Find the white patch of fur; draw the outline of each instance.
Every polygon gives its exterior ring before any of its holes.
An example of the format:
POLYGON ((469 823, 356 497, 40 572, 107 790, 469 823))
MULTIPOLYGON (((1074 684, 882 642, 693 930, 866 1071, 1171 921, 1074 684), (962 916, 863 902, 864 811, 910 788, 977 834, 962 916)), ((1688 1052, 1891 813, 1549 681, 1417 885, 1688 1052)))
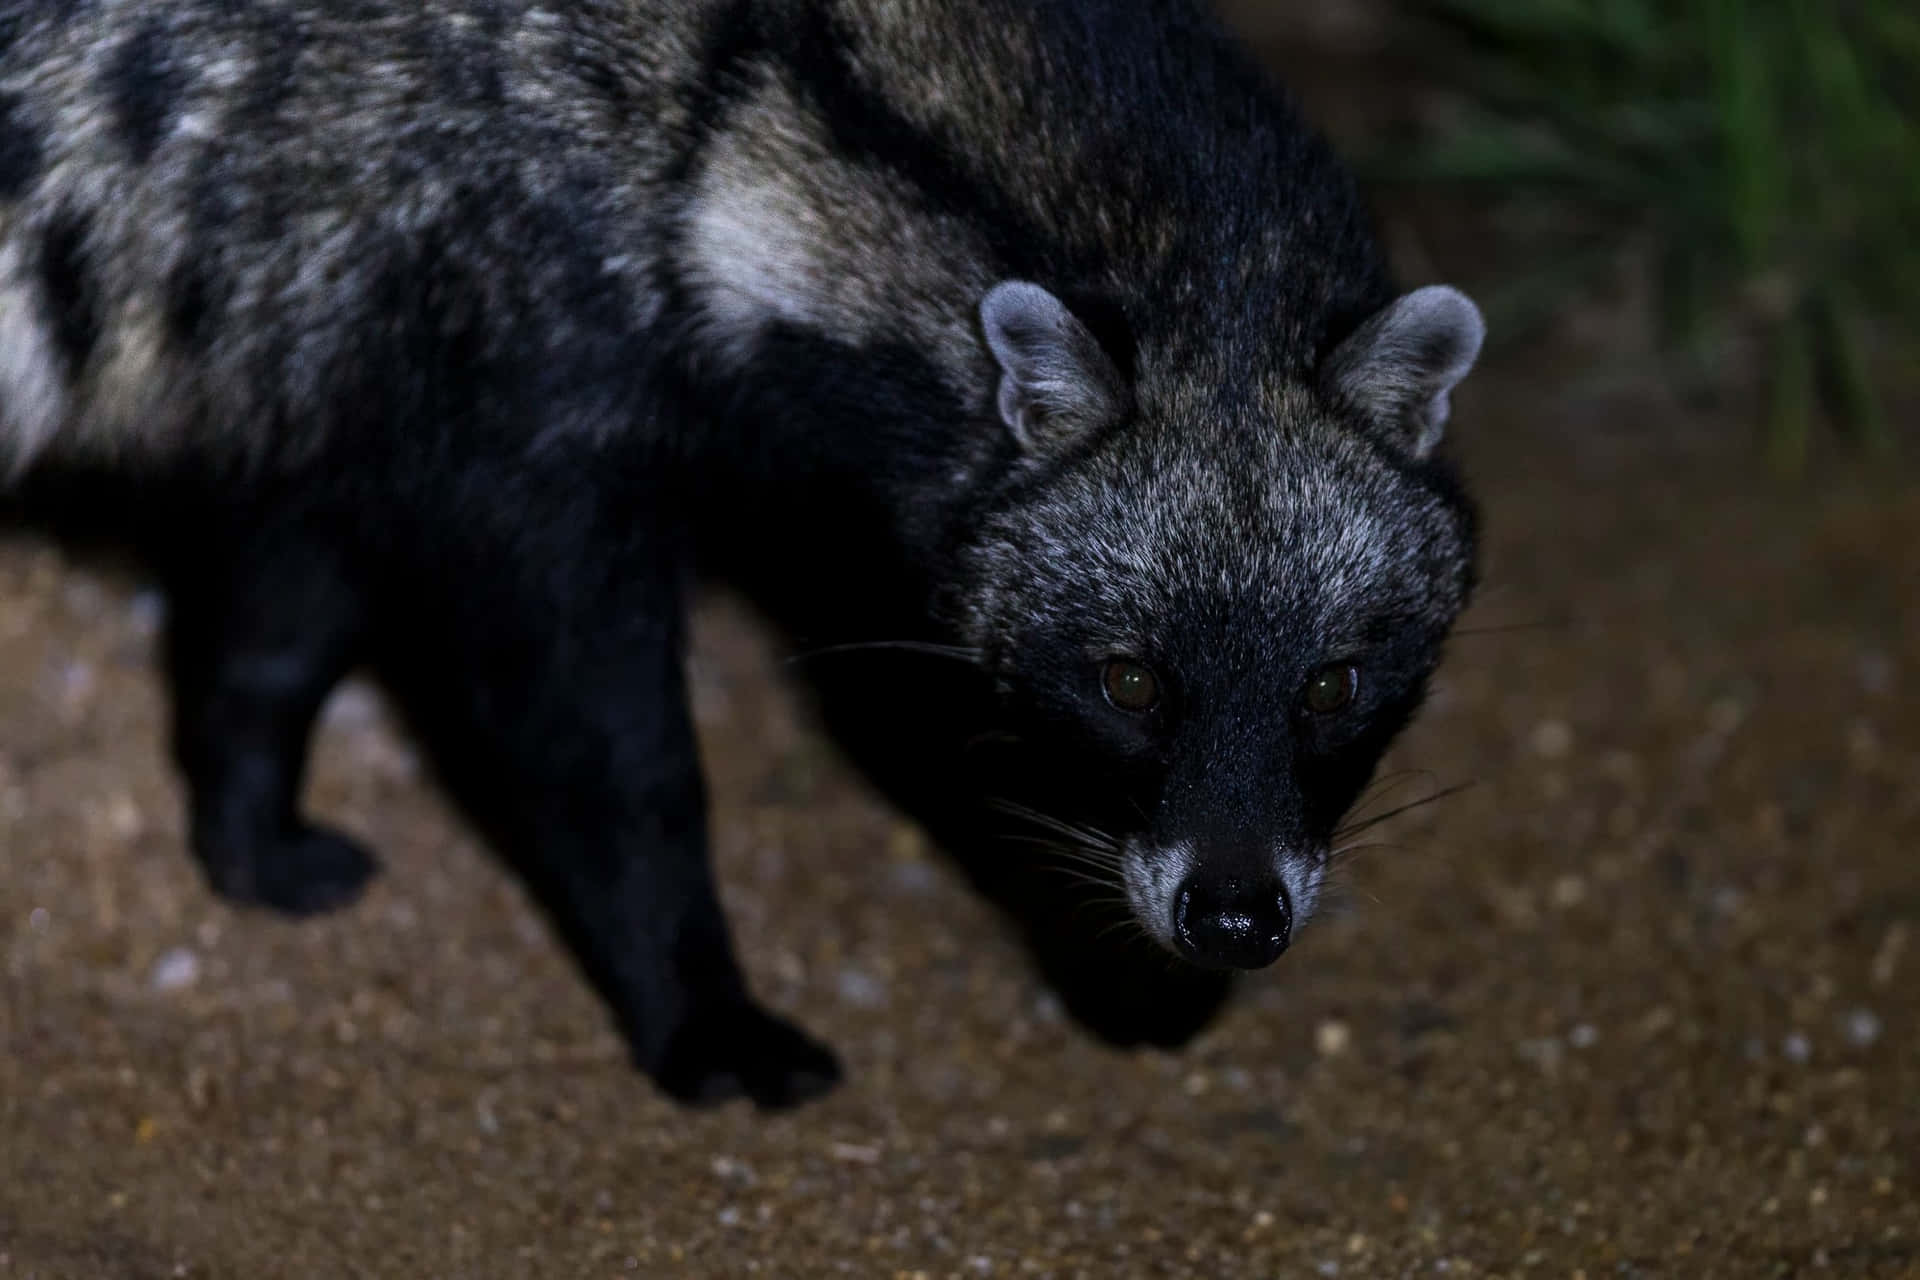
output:
POLYGON ((725 186, 700 200, 692 219, 688 250, 700 281, 711 335, 721 339, 736 357, 743 357, 766 324, 777 321, 812 327, 823 322, 817 283, 823 264, 818 260, 819 229, 809 225, 809 213, 799 192, 775 176, 760 176, 757 181, 725 186))
POLYGON ((218 117, 209 111, 190 110, 180 114, 171 131, 173 136, 202 140, 212 139, 219 135, 221 123, 218 117))
POLYGON ((19 243, 6 241, 0 232, 0 467, 13 476, 24 470, 58 431, 68 411, 58 355, 53 350, 36 289, 24 280, 19 243))
POLYGON ((1183 841, 1162 849, 1150 849, 1135 840, 1128 840, 1121 865, 1123 884, 1129 904, 1137 921, 1157 942, 1176 954, 1181 953, 1174 932, 1174 906, 1179 887, 1194 870, 1194 848, 1190 842, 1183 841))
POLYGON ((113 440, 132 440, 153 428, 161 413, 170 371, 162 320, 151 306, 129 305, 108 330, 91 379, 86 411, 89 432, 106 431, 113 440))
POLYGON ((1312 915, 1318 903, 1325 876, 1325 858, 1305 858, 1294 851, 1282 849, 1276 851, 1274 862, 1275 869, 1286 891, 1291 915, 1291 932, 1295 937, 1301 927, 1312 915))
POLYGON ((762 69, 757 89, 716 136, 684 208, 684 249, 677 263, 700 306, 703 347, 737 363, 749 358, 766 328, 780 323, 808 329, 852 346, 881 340, 913 344, 928 352, 963 402, 980 402, 991 389, 991 360, 978 336, 974 307, 990 285, 976 231, 952 218, 929 215, 902 179, 850 161, 840 154, 806 103, 771 69, 762 69))

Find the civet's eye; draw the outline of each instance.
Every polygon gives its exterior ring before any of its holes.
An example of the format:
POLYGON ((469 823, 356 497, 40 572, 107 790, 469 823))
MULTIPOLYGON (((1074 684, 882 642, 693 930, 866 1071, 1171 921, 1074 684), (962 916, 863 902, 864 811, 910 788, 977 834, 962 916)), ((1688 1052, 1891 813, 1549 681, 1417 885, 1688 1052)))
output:
POLYGON ((1114 658, 1107 661, 1103 670, 1103 684, 1106 696, 1112 705, 1122 711, 1138 714, 1151 710, 1159 702, 1160 690, 1158 679, 1148 667, 1126 658, 1114 658))
POLYGON ((1357 690, 1358 674, 1353 666, 1345 663, 1333 663, 1320 668, 1309 676, 1303 696, 1303 704, 1308 711, 1318 715, 1330 714, 1345 708, 1353 699, 1357 690))

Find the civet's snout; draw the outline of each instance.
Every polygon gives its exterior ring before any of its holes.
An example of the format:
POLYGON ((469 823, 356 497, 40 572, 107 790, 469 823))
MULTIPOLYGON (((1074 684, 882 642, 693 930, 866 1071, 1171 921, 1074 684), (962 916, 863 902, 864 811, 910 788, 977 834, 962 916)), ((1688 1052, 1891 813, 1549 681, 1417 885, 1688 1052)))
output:
POLYGON ((1276 877, 1220 878, 1196 875, 1188 878, 1178 889, 1174 904, 1173 933, 1181 951, 1195 963, 1218 968, 1258 969, 1274 962, 1289 944, 1293 913, 1284 887, 1276 877))

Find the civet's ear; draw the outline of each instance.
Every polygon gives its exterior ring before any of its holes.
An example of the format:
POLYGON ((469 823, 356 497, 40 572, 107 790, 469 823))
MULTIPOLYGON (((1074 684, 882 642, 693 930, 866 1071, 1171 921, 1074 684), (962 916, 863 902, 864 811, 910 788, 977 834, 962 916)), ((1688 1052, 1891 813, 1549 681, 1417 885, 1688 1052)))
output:
POLYGON ((1471 369, 1483 344, 1486 328, 1478 307, 1459 290, 1438 284, 1409 292, 1375 313, 1333 351, 1323 367, 1323 388, 1357 409, 1415 459, 1426 458, 1439 443, 1450 411, 1449 395, 1471 369))
POLYGON ((1004 280, 985 294, 979 309, 984 336, 1001 374, 996 403, 1002 420, 1025 451, 1047 455, 1056 454, 1091 433, 1121 418, 1127 411, 1131 398, 1126 382, 1095 336, 1059 299, 1038 284, 1004 280))

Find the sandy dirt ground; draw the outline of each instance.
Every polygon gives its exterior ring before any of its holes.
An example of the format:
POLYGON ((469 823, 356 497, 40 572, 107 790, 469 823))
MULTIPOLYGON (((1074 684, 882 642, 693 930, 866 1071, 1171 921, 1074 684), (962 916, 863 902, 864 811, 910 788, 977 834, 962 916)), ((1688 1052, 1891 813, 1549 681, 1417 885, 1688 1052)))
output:
POLYGON ((380 850, 387 869, 365 900, 340 916, 302 925, 226 909, 201 886, 185 853, 153 656, 165 604, 148 588, 21 537, 0 548, 0 1277, 526 1276, 1920 1276, 1920 474, 1909 465, 1822 467, 1794 485, 1767 479, 1746 439, 1695 431, 1628 397, 1554 397, 1511 363, 1464 394, 1456 434, 1488 509, 1488 578, 1425 716, 1386 764, 1379 809, 1458 782, 1471 788, 1395 819, 1341 866, 1339 904, 1184 1053, 1099 1048, 1064 1019, 997 922, 930 850, 847 773, 783 693, 780 660, 737 608, 718 601, 703 614, 694 685, 714 786, 716 858, 756 988, 842 1050, 852 1077, 832 1098, 785 1116, 675 1110, 628 1069, 599 1009, 520 891, 449 812, 371 690, 349 685, 326 714, 310 806, 380 850))

